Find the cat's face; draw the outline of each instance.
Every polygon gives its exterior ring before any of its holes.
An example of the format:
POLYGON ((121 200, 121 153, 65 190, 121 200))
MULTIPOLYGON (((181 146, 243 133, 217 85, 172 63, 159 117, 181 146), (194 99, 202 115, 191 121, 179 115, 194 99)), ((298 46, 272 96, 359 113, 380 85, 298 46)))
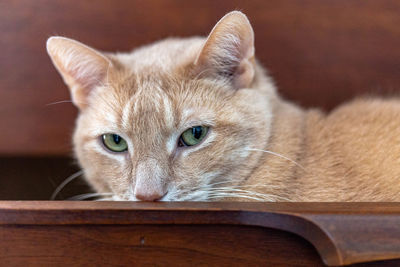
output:
POLYGON ((129 54, 102 54, 77 42, 61 37, 51 38, 48 42, 48 50, 56 66, 71 89, 73 101, 81 109, 74 136, 74 149, 87 179, 99 193, 112 193, 113 199, 130 200, 159 200, 172 201, 195 200, 211 200, 229 197, 228 187, 242 183, 257 164, 259 155, 251 151, 255 148, 261 149, 266 146, 270 130, 271 118, 271 108, 269 96, 274 93, 271 84, 258 88, 260 75, 254 61, 253 32, 245 16, 237 11, 224 17, 217 25, 208 38, 170 39, 137 50, 129 54))

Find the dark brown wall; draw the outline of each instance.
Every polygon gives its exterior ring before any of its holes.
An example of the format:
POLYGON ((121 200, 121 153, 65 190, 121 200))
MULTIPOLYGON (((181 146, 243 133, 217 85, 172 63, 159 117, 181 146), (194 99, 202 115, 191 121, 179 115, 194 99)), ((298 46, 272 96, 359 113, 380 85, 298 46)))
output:
POLYGON ((318 0, 222 1, 205 0, 201 1, 148 1, 134 0, 112 1, 81 1, 22 0, 18 1, 1 1, 0 9, 0 155, 65 155, 70 152, 70 137, 76 112, 73 106, 68 103, 47 106, 49 103, 69 99, 68 91, 57 74, 45 52, 45 40, 52 35, 63 35, 80 40, 99 49, 111 51, 124 51, 167 36, 206 35, 217 20, 227 12, 234 9, 243 10, 249 17, 256 32, 256 49, 258 57, 274 77, 283 95, 305 106, 319 106, 328 109, 345 100, 361 93, 374 93, 384 94, 397 92, 400 82, 400 2, 393 0, 352 0, 322 1, 318 0))
MULTIPOLYGON (((72 159, 64 157, 5 157, 7 158, 0 157, 0 200, 49 200, 56 188, 66 179, 75 173, 79 170, 77 166, 72 159)), ((57 200, 64 200, 74 196, 90 192, 90 190, 82 176, 79 176, 64 187, 56 197, 57 200)), ((0 264, 1 267, 1 259, 0 264)))

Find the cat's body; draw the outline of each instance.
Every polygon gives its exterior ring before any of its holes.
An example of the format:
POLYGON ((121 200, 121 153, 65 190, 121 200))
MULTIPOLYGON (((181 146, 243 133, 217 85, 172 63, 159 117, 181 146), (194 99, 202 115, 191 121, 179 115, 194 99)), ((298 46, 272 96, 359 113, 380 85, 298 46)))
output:
POLYGON ((277 177, 273 184, 280 184, 282 191, 278 194, 292 201, 400 201, 400 129, 399 125, 400 115, 400 101, 396 100, 366 99, 359 99, 339 107, 330 113, 325 114, 317 110, 303 110, 281 101, 277 103, 272 128, 269 150, 276 152, 296 161, 298 165, 272 155, 265 155, 264 161, 251 177, 255 184, 263 180, 271 184, 271 179, 264 174, 272 173, 271 177, 277 177))
POLYGON ((71 89, 72 99, 81 111, 74 136, 75 152, 88 180, 98 193, 111 193, 113 199, 130 200, 155 200, 176 201, 189 200, 326 201, 400 201, 400 101, 371 99, 358 100, 342 106, 328 114, 315 110, 304 110, 280 98, 269 78, 254 58, 253 32, 247 18, 239 12, 231 12, 216 25, 208 38, 168 39, 125 54, 102 54, 77 42, 61 37, 49 38, 48 49, 54 63, 71 89), (181 137, 189 130, 190 139, 197 142, 189 145, 181 137), (107 142, 111 142, 116 151, 110 151, 107 142))

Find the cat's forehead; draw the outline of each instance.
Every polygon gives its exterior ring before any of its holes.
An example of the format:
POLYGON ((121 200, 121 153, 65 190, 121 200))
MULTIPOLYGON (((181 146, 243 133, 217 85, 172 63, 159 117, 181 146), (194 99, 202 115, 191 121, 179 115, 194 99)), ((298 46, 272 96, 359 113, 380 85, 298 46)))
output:
POLYGON ((185 122, 192 121, 200 123, 204 121, 211 121, 215 115, 232 92, 232 90, 224 90, 225 84, 220 84, 216 81, 191 77, 185 69, 189 68, 195 59, 203 43, 203 38, 193 38, 191 39, 171 39, 138 49, 130 54, 119 54, 113 59, 123 66, 118 73, 109 77, 107 85, 98 90, 92 102, 96 118, 108 125, 112 125, 113 129, 131 133, 131 135, 148 137, 163 134, 182 128, 185 122))
POLYGON ((93 102, 94 113, 98 120, 130 135, 149 139, 158 135, 166 135, 190 125, 190 123, 201 123, 213 121, 224 100, 227 99, 227 94, 221 94, 221 88, 216 87, 216 83, 202 80, 196 80, 173 77, 169 74, 165 73, 152 74, 136 73, 124 78, 119 81, 110 81, 109 85, 99 90, 98 95, 93 102))
POLYGON ((134 88, 130 88, 126 91, 131 93, 123 104, 123 109, 122 113, 123 121, 129 121, 134 118, 141 118, 153 123, 157 120, 166 127, 171 128, 175 127, 178 120, 183 120, 197 112, 202 113, 206 110, 210 110, 217 104, 210 100, 212 97, 213 88, 209 88, 200 81, 193 81, 182 79, 178 79, 165 75, 162 77, 154 77, 146 79, 141 78, 137 78, 134 88), (125 117, 129 119, 124 120, 125 117))
POLYGON ((121 53, 112 55, 126 69, 132 71, 130 72, 135 73, 146 71, 170 71, 182 65, 186 65, 191 62, 194 62, 204 42, 204 38, 200 37, 194 37, 185 39, 175 38, 170 38, 142 47, 136 49, 131 53, 121 53))

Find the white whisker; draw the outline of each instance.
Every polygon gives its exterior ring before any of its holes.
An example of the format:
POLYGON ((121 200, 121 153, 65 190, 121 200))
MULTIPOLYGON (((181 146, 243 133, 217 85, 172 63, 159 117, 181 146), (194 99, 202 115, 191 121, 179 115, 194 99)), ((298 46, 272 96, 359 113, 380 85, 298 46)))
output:
POLYGON ((114 194, 110 193, 85 193, 87 194, 82 194, 71 197, 66 200, 84 200, 89 198, 98 197, 107 196, 111 196, 114 194))
POLYGON ((64 103, 72 103, 72 101, 70 100, 61 100, 63 101, 58 101, 46 104, 46 106, 51 106, 52 105, 64 103))
POLYGON ((258 149, 254 148, 250 148, 245 150, 252 151, 257 151, 266 153, 277 156, 278 157, 282 158, 291 162, 302 169, 303 170, 305 171, 305 168, 301 165, 295 161, 285 156, 278 153, 266 150, 258 149))
MULTIPOLYGON (((226 187, 219 187, 199 186, 196 188, 192 188, 189 190, 180 191, 172 195, 171 199, 177 197, 177 201, 204 201, 216 199, 220 199, 224 197, 231 197, 246 198, 259 201, 290 201, 290 199, 285 197, 271 194, 267 194, 249 190, 246 189, 253 188, 269 188, 269 185, 256 185, 245 186, 247 185, 234 185, 226 187)), ((220 184, 224 182, 215 183, 215 184, 220 184)))
MULTIPOLYGON (((253 191, 246 190, 233 188, 216 188, 210 191, 213 192, 235 192, 242 193, 250 195, 252 195, 260 197, 264 197, 269 196, 269 195, 253 191)), ((282 198, 284 197, 279 197, 282 198)))
POLYGON ((81 170, 73 174, 67 178, 57 187, 53 193, 50 198, 50 200, 55 200, 56 197, 63 188, 69 183, 73 180, 79 177, 83 174, 83 171, 81 170))
POLYGON ((92 200, 95 201, 114 201, 114 198, 110 197, 106 198, 108 197, 104 198, 103 198, 92 200))
MULTIPOLYGON (((276 185, 262 184, 255 184, 253 185, 234 185, 235 189, 236 188, 244 187, 243 188, 249 187, 250 188, 255 187, 259 187, 276 188, 280 188, 280 187, 276 185)), ((239 182, 243 181, 238 179, 237 181, 235 180, 229 180, 213 183, 207 185, 207 187, 211 187, 216 185, 232 183, 233 182, 239 182)), ((220 187, 215 187, 218 188, 222 188, 220 187)))
POLYGON ((250 199, 258 201, 274 201, 271 199, 267 199, 269 200, 262 198, 249 196, 244 194, 240 194, 226 193, 220 193, 213 195, 214 194, 209 195, 208 198, 209 200, 214 199, 219 199, 222 197, 242 198, 250 199))

